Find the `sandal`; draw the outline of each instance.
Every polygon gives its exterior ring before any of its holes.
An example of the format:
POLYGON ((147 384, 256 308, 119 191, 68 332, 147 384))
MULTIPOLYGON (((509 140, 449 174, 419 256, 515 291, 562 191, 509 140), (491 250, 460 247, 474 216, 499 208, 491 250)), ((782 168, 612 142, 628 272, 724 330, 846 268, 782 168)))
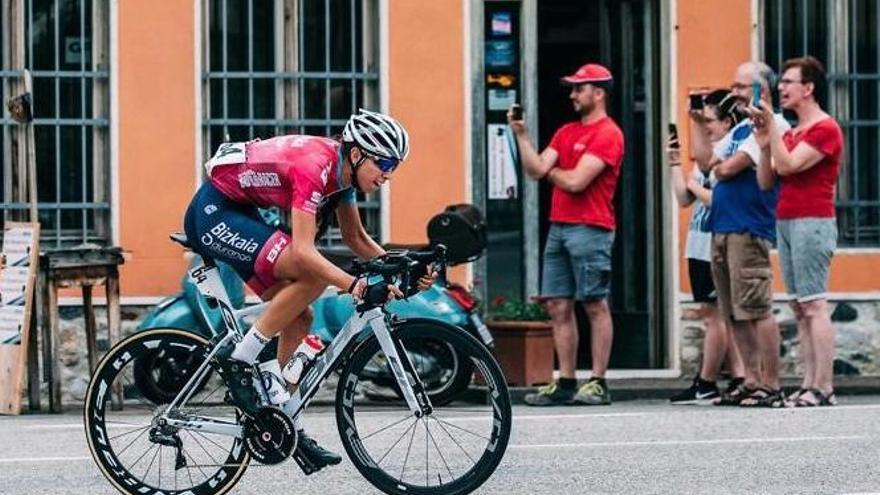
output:
POLYGON ((819 388, 810 388, 800 395, 794 403, 794 407, 806 407, 829 406, 837 405, 837 399, 833 391, 826 396, 819 388), (811 394, 808 397, 807 393, 811 394))
POLYGON ((833 391, 826 395, 818 388, 807 389, 812 394, 815 401, 798 400, 794 406, 799 407, 832 406, 837 405, 838 402, 836 396, 833 391))
POLYGON ((782 389, 772 389, 765 387, 759 387, 751 394, 740 401, 739 406, 744 407, 784 408, 786 404, 786 398, 782 389))
POLYGON ((801 387, 796 390, 796 391, 792 393, 787 396, 787 401, 790 403, 795 404, 800 396, 809 391, 809 388, 801 387))
POLYGON ((716 406, 734 406, 739 405, 742 400, 754 393, 758 389, 748 386, 743 383, 741 383, 731 390, 723 392, 719 398, 713 400, 712 404, 716 406))

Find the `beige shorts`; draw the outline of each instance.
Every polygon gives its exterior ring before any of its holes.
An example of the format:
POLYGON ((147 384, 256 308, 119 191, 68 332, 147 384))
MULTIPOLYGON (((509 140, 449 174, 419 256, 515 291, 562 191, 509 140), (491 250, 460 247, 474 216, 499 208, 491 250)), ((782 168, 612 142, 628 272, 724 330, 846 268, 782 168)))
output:
POLYGON ((769 256, 771 245, 770 241, 748 234, 712 234, 712 273, 718 297, 719 312, 731 321, 742 321, 762 319, 772 314, 772 284, 773 276, 769 256))

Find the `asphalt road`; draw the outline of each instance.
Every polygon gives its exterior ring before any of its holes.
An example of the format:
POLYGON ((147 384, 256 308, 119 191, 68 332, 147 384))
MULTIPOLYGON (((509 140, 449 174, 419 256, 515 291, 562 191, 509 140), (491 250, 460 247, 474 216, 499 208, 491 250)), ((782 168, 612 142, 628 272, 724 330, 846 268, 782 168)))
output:
MULTIPOLYGON (((535 409, 516 406, 513 432, 507 454, 493 477, 476 493, 514 495, 518 494, 657 493, 835 493, 880 493, 880 396, 843 398, 839 407, 777 410, 747 410, 732 408, 672 406, 656 401, 620 402, 608 407, 535 409)), ((0 494, 115 494, 90 457, 79 412, 71 411, 61 416, 33 415, 0 418, 0 494)), ((341 465, 306 478, 293 461, 273 467, 252 465, 232 493, 255 494, 289 493, 358 494, 378 493, 354 468, 346 458, 341 465)), ((332 413, 325 408, 308 411, 307 429, 327 447, 342 452, 332 413)))

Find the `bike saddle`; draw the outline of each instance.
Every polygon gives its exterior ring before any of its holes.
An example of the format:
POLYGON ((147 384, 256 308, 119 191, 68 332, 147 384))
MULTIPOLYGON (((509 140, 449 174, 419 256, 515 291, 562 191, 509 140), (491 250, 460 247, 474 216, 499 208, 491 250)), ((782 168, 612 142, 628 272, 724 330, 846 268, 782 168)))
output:
POLYGON ((190 244, 188 239, 185 233, 179 232, 174 232, 169 235, 169 237, 172 241, 177 243, 184 247, 184 248, 191 251, 194 247, 190 244))

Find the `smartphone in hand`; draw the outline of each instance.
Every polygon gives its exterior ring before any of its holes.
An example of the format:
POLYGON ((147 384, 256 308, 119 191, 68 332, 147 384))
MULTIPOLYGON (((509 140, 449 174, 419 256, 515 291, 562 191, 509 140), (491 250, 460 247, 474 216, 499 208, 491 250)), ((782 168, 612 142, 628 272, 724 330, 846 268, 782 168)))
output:
POLYGON ((759 80, 754 80, 752 84, 752 100, 751 104, 755 107, 760 108, 761 97, 762 91, 762 86, 759 80))
POLYGON ((677 149, 681 148, 678 139, 677 127, 675 123, 669 123, 668 126, 669 140, 670 144, 670 148, 677 149))
POLYGON ((523 109, 521 105, 517 103, 511 105, 512 120, 516 121, 523 120, 523 109))

